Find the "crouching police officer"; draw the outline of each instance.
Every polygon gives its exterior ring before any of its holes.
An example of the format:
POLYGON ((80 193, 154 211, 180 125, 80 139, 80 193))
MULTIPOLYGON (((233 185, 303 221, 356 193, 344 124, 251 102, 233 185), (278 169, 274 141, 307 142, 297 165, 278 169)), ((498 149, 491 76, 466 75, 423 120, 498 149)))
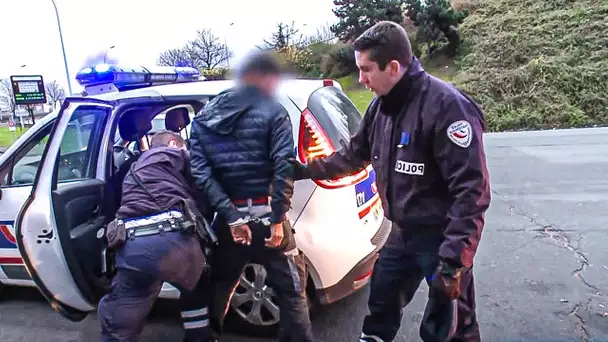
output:
MULTIPOLYGON (((214 226, 220 243, 214 253, 214 263, 212 267, 212 282, 217 290, 214 294, 213 318, 218 320, 216 330, 222 331, 222 322, 234 290, 247 263, 251 262, 262 264, 268 272, 268 279, 278 298, 280 311, 279 341, 306 342, 313 340, 301 269, 302 264, 297 260, 298 251, 288 217, 293 189, 293 169, 288 160, 293 154, 293 143, 292 127, 288 112, 272 97, 281 78, 281 67, 274 55, 267 53, 257 53, 244 60, 239 76, 239 85, 223 92, 210 101, 202 111, 193 119, 191 139, 191 167, 197 186, 206 196, 212 209, 218 213, 214 226)), ((271 294, 261 291, 261 297, 254 305, 261 304, 264 297, 271 294)))
POLYGON ((189 173, 189 159, 184 140, 174 132, 164 131, 155 134, 151 140, 151 148, 143 153, 130 169, 124 180, 122 201, 115 220, 110 223, 107 230, 108 245, 116 252, 115 260, 117 273, 113 279, 110 292, 103 297, 98 308, 102 341, 135 341, 139 339, 145 320, 164 282, 168 282, 181 291, 180 303, 182 308, 181 316, 185 330, 185 341, 213 341, 208 317, 206 263, 205 246, 209 246, 212 240, 193 193, 189 173))
POLYGON ((482 136, 485 125, 482 112, 472 99, 451 85, 427 74, 413 55, 406 31, 393 22, 380 22, 361 35, 353 44, 361 82, 375 92, 376 96, 366 112, 359 129, 345 148, 329 157, 309 161, 306 167, 293 160, 296 170, 296 178, 331 179, 357 172, 371 162, 376 172, 378 189, 387 218, 393 222, 392 230, 373 271, 368 305, 370 313, 364 320, 360 341, 392 341, 400 327, 403 308, 411 301, 423 278, 430 284, 429 299, 420 332, 424 341, 480 341, 480 336, 475 311, 475 296, 472 266, 483 228, 485 211, 489 208, 491 196, 482 136), (430 321, 444 316, 435 324, 430 321))

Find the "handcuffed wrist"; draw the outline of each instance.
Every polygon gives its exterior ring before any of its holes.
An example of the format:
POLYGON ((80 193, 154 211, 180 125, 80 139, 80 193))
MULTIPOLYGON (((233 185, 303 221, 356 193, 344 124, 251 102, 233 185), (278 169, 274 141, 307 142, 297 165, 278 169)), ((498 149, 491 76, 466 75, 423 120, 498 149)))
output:
POLYGON ((231 228, 236 227, 241 225, 246 224, 250 221, 243 218, 238 218, 238 219, 232 222, 228 223, 228 226, 231 228))

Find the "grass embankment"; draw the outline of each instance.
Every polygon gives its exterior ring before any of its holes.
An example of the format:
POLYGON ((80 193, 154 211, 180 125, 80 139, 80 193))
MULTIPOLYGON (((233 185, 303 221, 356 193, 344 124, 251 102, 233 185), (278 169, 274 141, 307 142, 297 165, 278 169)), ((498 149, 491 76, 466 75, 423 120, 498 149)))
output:
POLYGON ((478 100, 484 107, 491 131, 580 127, 608 124, 608 2, 601 0, 486 0, 480 2, 478 9, 464 22, 460 29, 464 44, 461 54, 457 61, 458 71, 454 78, 454 82, 478 100))
POLYGON ((19 136, 27 131, 27 129, 20 130, 22 129, 19 127, 17 127, 16 131, 12 132, 6 127, 0 127, 0 147, 4 147, 6 148, 10 146, 19 136))

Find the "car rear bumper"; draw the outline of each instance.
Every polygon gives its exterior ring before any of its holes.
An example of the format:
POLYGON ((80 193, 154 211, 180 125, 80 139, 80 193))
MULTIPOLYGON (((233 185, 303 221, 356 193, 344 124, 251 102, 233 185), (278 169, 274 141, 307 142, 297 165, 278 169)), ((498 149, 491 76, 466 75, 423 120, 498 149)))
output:
POLYGON ((370 281, 375 263, 378 258, 378 253, 386 241, 390 232, 391 226, 391 222, 386 219, 384 219, 378 231, 371 240, 376 248, 352 268, 350 272, 339 282, 334 285, 327 288, 316 290, 316 297, 321 305, 325 305, 333 303, 344 298, 363 287, 370 281))

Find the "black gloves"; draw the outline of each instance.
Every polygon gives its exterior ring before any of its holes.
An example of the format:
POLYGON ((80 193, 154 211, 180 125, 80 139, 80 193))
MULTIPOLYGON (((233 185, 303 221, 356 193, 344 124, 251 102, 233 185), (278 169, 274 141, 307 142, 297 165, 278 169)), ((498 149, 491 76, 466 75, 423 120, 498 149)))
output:
POLYGON ((435 293, 440 293, 451 300, 457 299, 460 294, 460 285, 462 270, 462 268, 451 265, 441 260, 435 272, 431 278, 431 291, 435 291, 435 293))
POLYGON ((290 158, 288 161, 293 165, 294 169, 294 180, 310 179, 311 178, 307 165, 303 164, 302 164, 297 160, 294 158, 290 158))

